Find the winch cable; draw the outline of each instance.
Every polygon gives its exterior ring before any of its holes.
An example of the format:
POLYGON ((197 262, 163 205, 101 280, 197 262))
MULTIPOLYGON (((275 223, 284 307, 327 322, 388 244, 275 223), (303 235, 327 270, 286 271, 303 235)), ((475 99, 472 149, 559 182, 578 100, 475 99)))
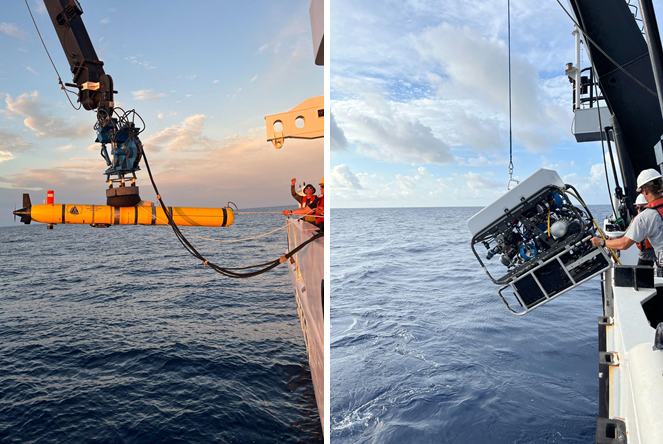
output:
POLYGON ((168 219, 168 223, 171 227, 182 245, 191 255, 202 261, 205 268, 208 266, 215 271, 225 276, 235 278, 247 278, 257 276, 266 272, 274 268, 289 259, 307 245, 312 242, 324 236, 323 232, 318 233, 313 236, 282 256, 272 261, 245 267, 222 267, 210 262, 200 253, 196 249, 188 240, 181 231, 173 219, 159 192, 153 177, 149 163, 142 144, 138 144, 140 150, 152 185, 161 206, 168 219), (258 270, 240 273, 234 270, 252 270, 258 268, 258 270))
POLYGON ((507 6, 508 50, 508 84, 509 106, 509 163, 508 167, 509 175, 509 180, 507 184, 508 191, 512 182, 519 183, 518 180, 513 179, 513 148, 512 125, 512 91, 511 68, 511 41, 510 36, 511 32, 510 23, 510 0, 507 0, 507 6))
POLYGON ((653 96, 658 98, 658 94, 649 88, 641 82, 624 68, 624 66, 619 64, 611 57, 592 39, 588 36, 584 30, 574 18, 562 4, 560 0, 556 0, 556 1, 562 9, 571 20, 578 29, 589 42, 611 62, 615 67, 621 71, 628 77, 647 92, 653 96))
MULTIPOLYGON (((285 225, 271 231, 254 236, 246 238, 238 239, 217 239, 200 236, 190 233, 184 230, 180 230, 185 234, 203 240, 214 242, 225 243, 233 243, 254 240, 268 235, 287 228, 288 224, 285 225)), ((235 214, 283 214, 280 212, 238 212, 235 214)), ((165 224, 169 224, 167 220, 164 220, 156 216, 156 220, 165 224)), ((143 211, 150 215, 153 214, 143 206, 139 206, 143 211)), ((297 218, 298 220, 302 218, 297 218)))
POLYGON ((58 82, 61 88, 65 93, 69 102, 74 109, 80 110, 81 106, 80 103, 78 107, 76 107, 71 100, 69 93, 79 96, 75 91, 68 90, 65 86, 61 79, 59 72, 56 67, 42 37, 27 0, 25 0, 25 3, 37 32, 40 39, 49 59, 56 73, 58 78, 58 82))

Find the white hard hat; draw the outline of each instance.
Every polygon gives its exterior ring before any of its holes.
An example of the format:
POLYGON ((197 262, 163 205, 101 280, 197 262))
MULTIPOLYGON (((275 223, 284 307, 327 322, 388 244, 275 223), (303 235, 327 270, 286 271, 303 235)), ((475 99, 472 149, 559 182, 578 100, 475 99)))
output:
POLYGON ((637 187, 636 191, 640 193, 642 190, 641 186, 656 179, 663 178, 660 172, 654 169, 648 169, 642 171, 637 178, 637 187))
POLYGON ((636 199, 635 205, 647 205, 648 203, 645 198, 644 195, 640 194, 639 194, 636 199))

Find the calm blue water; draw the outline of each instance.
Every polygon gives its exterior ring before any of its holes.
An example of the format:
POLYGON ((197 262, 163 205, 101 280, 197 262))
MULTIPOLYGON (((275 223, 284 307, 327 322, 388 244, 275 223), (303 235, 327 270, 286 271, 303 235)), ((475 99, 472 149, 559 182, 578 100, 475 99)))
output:
MULTIPOLYGON (((597 317, 602 315, 600 282, 596 279, 521 318, 509 314, 496 294, 497 288, 480 268, 469 247, 470 235, 465 223, 479 208, 423 208, 417 209, 333 210, 331 228, 331 434, 334 443, 581 443, 594 442, 596 418, 598 411, 598 356, 597 317)), ((592 207, 595 217, 602 219, 609 207, 592 207)))
MULTIPOLYGON (((286 442, 320 442, 322 435, 293 292, 285 266, 253 279, 228 279, 204 268, 183 250, 169 227, 116 227, 97 229, 86 226, 57 226, 50 232, 43 224, 0 228, 0 442, 104 442, 263 443, 286 442)), ((212 261, 233 267, 261 263, 282 255, 286 244, 284 230, 260 240, 234 244, 220 244, 191 239, 212 261)), ((276 215, 239 215, 233 228, 186 229, 207 237, 240 238, 265 232, 284 224, 284 218, 276 215)))

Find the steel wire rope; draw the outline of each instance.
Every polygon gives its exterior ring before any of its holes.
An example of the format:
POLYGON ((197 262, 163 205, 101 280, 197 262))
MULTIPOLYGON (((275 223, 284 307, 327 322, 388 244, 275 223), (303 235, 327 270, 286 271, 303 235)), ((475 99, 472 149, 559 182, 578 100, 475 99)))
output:
POLYGON ((58 82, 65 94, 69 102, 74 109, 80 110, 82 103, 77 107, 74 105, 69 96, 69 92, 79 97, 78 93, 68 90, 63 83, 60 75, 57 69, 47 48, 40 32, 28 3, 28 0, 24 0, 26 5, 41 42, 54 69, 58 78, 58 82))
MULTIPOLYGON (((199 236, 188 232, 184 230, 180 230, 184 233, 190 236, 203 240, 222 243, 232 243, 252 240, 260 238, 276 232, 283 229, 287 228, 288 224, 271 231, 251 237, 240 239, 216 239, 199 236)), ((238 213, 239 214, 282 214, 277 212, 271 213, 254 212, 250 213, 238 213)), ((141 209, 151 216, 153 214, 143 206, 139 206, 141 209)), ((159 221, 165 224, 169 223, 158 217, 154 217, 159 221)))
MULTIPOLYGON (((509 189, 512 181, 514 181, 513 176, 513 155, 512 120, 512 90, 511 67, 511 45, 510 8, 510 0, 507 0, 507 11, 508 45, 508 84, 509 106, 509 164, 508 168, 509 172, 509 179, 507 187, 509 189)), ((519 183, 516 179, 515 183, 519 183)))

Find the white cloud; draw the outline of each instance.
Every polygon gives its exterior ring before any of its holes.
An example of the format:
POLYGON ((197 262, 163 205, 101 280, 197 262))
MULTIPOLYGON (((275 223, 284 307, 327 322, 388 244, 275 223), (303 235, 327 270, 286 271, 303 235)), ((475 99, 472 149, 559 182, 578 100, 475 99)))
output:
POLYGON ((34 7, 37 13, 38 12, 40 14, 46 14, 47 12, 45 5, 43 1, 44 0, 34 0, 34 7))
POLYGON ((24 125, 35 132, 37 137, 45 139, 56 138, 68 138, 72 139, 82 137, 90 137, 91 128, 87 125, 77 125, 68 120, 52 117, 53 113, 49 112, 49 106, 41 102, 37 90, 32 93, 23 93, 14 100, 9 94, 5 94, 6 109, 0 111, 6 118, 11 119, 23 118, 24 125))
POLYGON ((440 177, 430 173, 425 167, 421 166, 405 174, 397 173, 391 177, 387 177, 377 174, 361 173, 353 174, 346 165, 338 165, 332 169, 330 192, 333 196, 334 207, 382 207, 405 206, 427 206, 445 204, 452 202, 454 191, 450 178, 440 177))
POLYGON ((252 83, 258 79, 258 77, 256 74, 250 81, 250 83, 252 83))
POLYGON ((15 158, 11 152, 7 151, 0 150, 0 164, 6 161, 7 161, 11 160, 15 158))
POLYGON ((189 80, 193 80, 198 76, 194 74, 195 75, 190 75, 186 77, 189 80))
POLYGON ((220 82, 220 80, 215 80, 211 83, 216 84, 220 82))
POLYGON ((22 139, 19 135, 5 131, 0 128, 0 151, 12 153, 24 152, 32 148, 34 145, 22 139))
POLYGON ((164 93, 157 93, 151 89, 149 90, 141 90, 132 92, 133 98, 137 100, 147 101, 151 101, 160 99, 166 96, 164 93))
POLYGON ((397 173, 387 176, 376 173, 353 173, 347 165, 338 165, 332 168, 330 179, 331 185, 329 190, 332 194, 334 207, 390 207, 473 206, 486 205, 503 195, 507 190, 505 181, 496 180, 490 172, 480 173, 472 171, 465 173, 453 173, 449 176, 433 174, 423 165, 406 173, 397 173))
MULTIPOLYGON (((445 98, 462 98, 474 101, 476 107, 487 107, 507 117, 509 103, 508 82, 507 48, 502 40, 484 38, 478 31, 464 27, 455 27, 445 22, 438 26, 427 30, 417 38, 416 47, 423 58, 438 63, 444 75, 432 78, 439 96, 445 98)), ((530 150, 535 152, 548 150, 552 144, 557 143, 564 138, 571 138, 568 134, 568 123, 561 127, 553 123, 570 121, 571 116, 569 111, 562 108, 550 94, 564 92, 559 88, 554 88, 561 82, 549 83, 543 88, 539 81, 538 71, 532 63, 522 56, 512 54, 512 102, 514 125, 514 138, 522 143, 530 150)), ((492 138, 486 137, 484 142, 477 140, 471 140, 471 133, 467 133, 468 141, 477 146, 485 145, 492 138)), ((459 114, 460 120, 467 119, 468 115, 459 114)), ((493 133, 498 127, 493 124, 493 133)))
MULTIPOLYGON (((460 166, 479 167, 497 166, 504 165, 504 166, 508 165, 508 158, 505 157, 498 154, 489 156, 480 153, 477 157, 456 157, 457 164, 460 166)), ((517 162, 518 158, 514 158, 514 162, 517 162)))
POLYGON ((234 99, 242 90, 241 86, 240 88, 238 88, 236 92, 232 95, 231 100, 235 100, 234 99))
POLYGON ((344 107, 340 108, 339 103, 335 103, 335 111, 338 123, 349 143, 356 147, 356 153, 377 159, 394 163, 409 163, 447 164, 453 162, 453 157, 450 153, 449 146, 434 135, 431 128, 423 124, 416 118, 402 112, 397 105, 386 101, 380 94, 366 94, 361 109, 344 107))
POLYGON ((140 60, 139 57, 141 57, 141 55, 135 55, 137 56, 132 56, 126 57, 124 58, 134 64, 136 64, 146 69, 155 69, 155 65, 154 67, 151 63, 152 62, 140 60))
POLYGON ((330 148, 332 152, 347 151, 348 142, 342 129, 339 128, 334 117, 333 112, 330 112, 330 148))
POLYGON ((18 28, 16 24, 12 23, 0 22, 0 32, 9 36, 20 40, 29 41, 30 37, 28 33, 18 28))
POLYGON ((153 150, 158 150, 165 148, 171 152, 180 152, 186 149, 203 148, 209 144, 209 139, 202 134, 204 125, 205 115, 194 115, 186 118, 181 124, 169 127, 151 136, 145 140, 145 146, 153 150))
POLYGON ((363 188, 359 180, 352 172, 348 166, 343 164, 337 166, 332 169, 331 174, 329 181, 333 188, 338 189, 342 188, 349 189, 362 190, 363 188))
POLYGON ((68 145, 64 145, 57 148, 58 151, 68 151, 73 149, 76 147, 72 144, 66 144, 68 145))
POLYGON ((157 114, 157 118, 159 119, 163 119, 164 115, 164 114, 160 112, 160 113, 157 114))
POLYGON ((35 70, 32 68, 28 66, 27 65, 26 69, 36 75, 39 75, 39 73, 35 70))
MULTIPOLYGON (((562 177, 564 182, 574 186, 579 192, 583 200, 589 204, 593 203, 610 202, 611 195, 614 191, 614 183, 611 172, 612 168, 609 157, 607 158, 605 167, 603 163, 595 164, 591 166, 587 175, 583 175, 576 173, 567 174, 562 177), (611 180, 611 190, 608 192, 605 173, 606 167, 609 172, 609 176, 611 180)), ((619 169, 617 169, 620 180, 621 176, 619 169)))
POLYGON ((463 181, 462 189, 464 189, 468 191, 471 197, 478 198, 483 198, 492 196, 496 198, 503 194, 507 191, 507 185, 505 182, 501 182, 485 175, 473 172, 469 172, 464 174, 454 174, 455 178, 463 181))
POLYGON ((110 17, 108 17, 101 20, 102 25, 103 24, 107 24, 111 22, 110 17))

